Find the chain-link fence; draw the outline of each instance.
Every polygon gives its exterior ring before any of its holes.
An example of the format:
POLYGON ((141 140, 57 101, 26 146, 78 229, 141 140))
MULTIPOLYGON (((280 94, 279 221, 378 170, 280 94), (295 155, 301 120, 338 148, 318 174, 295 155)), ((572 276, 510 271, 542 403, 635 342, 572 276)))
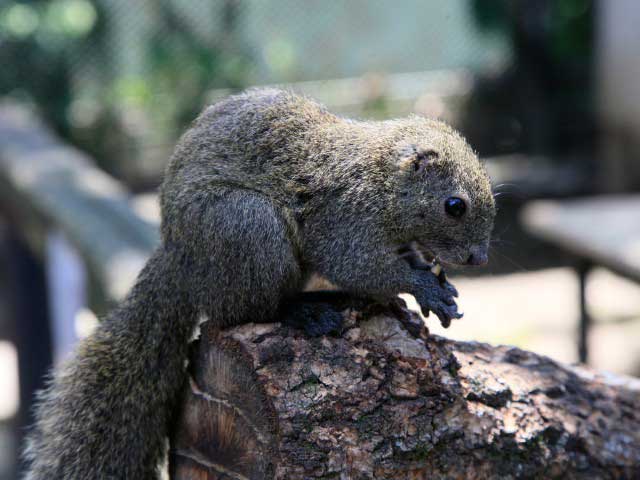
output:
MULTIPOLYGON (((504 66, 509 60, 509 43, 503 35, 481 31, 476 24, 471 2, 464 0, 441 2, 374 0, 307 1, 291 0, 89 0, 5 1, 0 10, 1 41, 0 58, 5 67, 0 75, 0 92, 34 102, 61 133, 94 154, 108 169, 129 177, 159 172, 178 133, 190 122, 205 103, 227 91, 251 85, 302 82, 320 96, 340 103, 335 108, 359 112, 357 105, 376 96, 382 84, 394 84, 394 95, 403 99, 419 94, 420 72, 414 79, 406 73, 469 68, 478 71, 504 66), (330 82, 334 79, 357 78, 367 75, 365 82, 330 82), (405 74, 387 82, 388 74, 405 74)), ((370 101, 364 114, 385 115, 385 109, 370 101)))
POLYGON ((188 0, 2 0, 0 14, 0 94, 33 102, 60 134, 91 153, 108 170, 133 182, 158 177, 178 135, 206 104, 227 93, 251 85, 288 83, 319 98, 333 109, 350 115, 382 117, 415 111, 449 120, 465 128, 460 118, 472 119, 473 124, 467 129, 484 154, 530 148, 520 137, 531 131, 533 146, 553 143, 538 118, 558 102, 554 98, 526 100, 520 115, 509 110, 529 94, 523 78, 538 86, 540 76, 559 75, 553 68, 588 46, 588 32, 580 36, 591 15, 589 0, 527 1, 449 0, 445 2, 410 0, 188 0), (478 79, 511 71, 522 56, 522 38, 551 40, 555 57, 546 71, 517 74, 498 86, 507 93, 490 91, 479 104, 480 116, 489 110, 494 122, 477 122, 477 115, 466 115, 478 79), (508 95, 522 88, 526 90, 516 99, 508 95), (483 128, 500 133, 496 141, 483 128), (503 99, 499 112, 489 109, 503 99), (532 117, 534 125, 520 117, 532 117))

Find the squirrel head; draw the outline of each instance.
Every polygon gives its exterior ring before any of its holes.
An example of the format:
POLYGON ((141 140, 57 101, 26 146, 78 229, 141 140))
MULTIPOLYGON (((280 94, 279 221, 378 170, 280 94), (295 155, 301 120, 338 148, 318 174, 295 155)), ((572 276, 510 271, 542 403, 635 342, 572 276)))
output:
POLYGON ((461 265, 481 265, 487 263, 489 242, 495 215, 495 205, 488 174, 476 155, 464 139, 454 130, 444 123, 413 116, 401 129, 399 139, 394 146, 392 157, 394 173, 396 177, 394 194, 396 198, 393 203, 400 206, 393 215, 394 230, 400 233, 401 240, 415 242, 427 260, 436 259, 446 264, 461 265))

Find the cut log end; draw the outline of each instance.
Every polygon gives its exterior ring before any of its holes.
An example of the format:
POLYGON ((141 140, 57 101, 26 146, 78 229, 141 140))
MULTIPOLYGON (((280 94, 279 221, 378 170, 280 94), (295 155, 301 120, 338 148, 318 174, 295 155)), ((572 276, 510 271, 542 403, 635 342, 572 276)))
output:
POLYGON ((338 337, 309 338, 299 331, 276 324, 249 324, 220 332, 204 325, 202 338, 195 342, 181 412, 172 438, 170 454, 170 474, 173 479, 301 479, 324 478, 357 479, 483 478, 551 478, 562 475, 572 478, 640 478, 640 381, 602 374, 584 368, 561 365, 545 357, 511 347, 451 341, 437 336, 416 335, 414 326, 422 322, 416 314, 398 311, 348 312, 345 331, 338 337))

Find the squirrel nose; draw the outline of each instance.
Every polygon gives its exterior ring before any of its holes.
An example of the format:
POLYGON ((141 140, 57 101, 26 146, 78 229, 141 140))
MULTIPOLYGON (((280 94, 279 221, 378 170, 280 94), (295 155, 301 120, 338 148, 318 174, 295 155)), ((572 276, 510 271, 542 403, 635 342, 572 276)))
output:
POLYGON ((477 248, 478 247, 470 249, 471 252, 466 262, 469 265, 477 266, 486 265, 488 262, 488 256, 487 249, 483 247, 477 248))

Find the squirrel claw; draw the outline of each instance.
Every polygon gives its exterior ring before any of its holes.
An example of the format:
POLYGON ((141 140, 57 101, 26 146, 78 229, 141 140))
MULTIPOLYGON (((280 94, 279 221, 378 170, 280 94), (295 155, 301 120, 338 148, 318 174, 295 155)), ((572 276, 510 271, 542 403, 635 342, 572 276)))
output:
POLYGON ((439 318, 442 326, 447 329, 450 325, 452 320, 462 318, 462 314, 457 312, 457 305, 454 304, 437 312, 439 318))
POLYGON ((459 295, 458 291, 457 290, 452 284, 447 281, 443 286, 446 290, 450 292, 453 297, 458 297, 459 295))

